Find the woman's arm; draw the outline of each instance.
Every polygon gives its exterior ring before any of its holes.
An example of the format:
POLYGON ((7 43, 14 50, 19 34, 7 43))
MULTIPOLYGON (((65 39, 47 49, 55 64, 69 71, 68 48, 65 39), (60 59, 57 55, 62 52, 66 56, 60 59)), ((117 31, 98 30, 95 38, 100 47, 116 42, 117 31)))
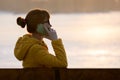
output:
POLYGON ((45 47, 41 46, 35 46, 33 50, 35 51, 35 50, 38 52, 34 53, 35 57, 34 58, 38 64, 47 66, 56 67, 67 67, 68 63, 67 65, 67 60, 66 53, 64 47, 62 43, 62 41, 63 40, 60 39, 52 41, 52 45, 55 53, 55 56, 49 53, 47 49, 45 47))

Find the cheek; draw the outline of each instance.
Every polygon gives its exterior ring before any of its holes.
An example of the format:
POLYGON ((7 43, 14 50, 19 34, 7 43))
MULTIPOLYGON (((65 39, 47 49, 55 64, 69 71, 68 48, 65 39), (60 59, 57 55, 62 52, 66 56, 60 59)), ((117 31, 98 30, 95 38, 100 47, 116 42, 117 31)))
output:
POLYGON ((48 28, 52 27, 47 23, 45 23, 44 26, 48 28))
POLYGON ((45 27, 47 27, 47 24, 45 23, 42 25, 45 27))

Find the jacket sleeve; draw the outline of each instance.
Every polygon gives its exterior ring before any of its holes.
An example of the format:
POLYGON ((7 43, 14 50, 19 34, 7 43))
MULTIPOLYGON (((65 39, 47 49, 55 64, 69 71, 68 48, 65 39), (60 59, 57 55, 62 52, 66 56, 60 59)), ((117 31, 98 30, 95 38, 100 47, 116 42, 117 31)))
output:
POLYGON ((35 58, 38 63, 38 64, 47 66, 56 67, 67 67, 67 60, 66 53, 64 47, 62 43, 62 41, 62 40, 60 39, 52 41, 52 45, 55 53, 55 56, 49 53, 48 50, 45 50, 47 49, 42 46, 41 47, 37 47, 37 52, 35 54, 35 58))

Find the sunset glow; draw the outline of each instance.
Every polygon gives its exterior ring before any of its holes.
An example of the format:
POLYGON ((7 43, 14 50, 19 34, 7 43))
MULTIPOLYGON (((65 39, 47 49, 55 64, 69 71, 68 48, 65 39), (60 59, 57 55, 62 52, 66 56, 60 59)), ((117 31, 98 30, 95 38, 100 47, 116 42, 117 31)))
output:
POLYGON ((107 36, 108 37, 110 33, 110 30, 106 29, 108 28, 98 27, 94 27, 90 28, 90 29, 86 31, 86 35, 87 34, 92 37, 97 38, 105 38, 107 36))
POLYGON ((97 56, 101 55, 105 55, 108 54, 108 51, 103 49, 100 49, 96 50, 88 50, 89 54, 93 55, 94 56, 99 55, 97 56))

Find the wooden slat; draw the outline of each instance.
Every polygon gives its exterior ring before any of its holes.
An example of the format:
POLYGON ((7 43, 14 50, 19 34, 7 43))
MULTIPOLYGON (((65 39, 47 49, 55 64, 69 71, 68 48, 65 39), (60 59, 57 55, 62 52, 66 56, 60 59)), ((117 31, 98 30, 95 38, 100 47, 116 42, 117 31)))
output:
POLYGON ((0 69, 0 80, 120 80, 120 69, 41 69, 35 68, 31 68, 29 69, 0 69))

